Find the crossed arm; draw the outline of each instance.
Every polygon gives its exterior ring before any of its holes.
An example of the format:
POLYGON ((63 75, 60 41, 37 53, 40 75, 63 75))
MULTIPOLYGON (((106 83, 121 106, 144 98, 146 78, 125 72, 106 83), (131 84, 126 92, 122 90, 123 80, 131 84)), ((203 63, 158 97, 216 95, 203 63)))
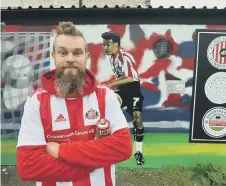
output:
POLYGON ((100 139, 83 142, 71 142, 59 144, 57 143, 46 143, 44 135, 44 131, 41 122, 39 111, 39 103, 37 98, 28 98, 25 104, 24 113, 22 120, 20 132, 18 137, 17 154, 17 165, 18 175, 22 180, 33 181, 71 181, 79 180, 87 176, 97 168, 104 167, 110 165, 115 164, 130 158, 132 151, 132 146, 129 129, 127 125, 127 122, 120 108, 120 104, 118 103, 116 95, 111 91, 106 101, 107 105, 106 111, 111 107, 114 107, 114 112, 106 112, 106 115, 109 121, 113 124, 111 129, 112 135, 100 139))

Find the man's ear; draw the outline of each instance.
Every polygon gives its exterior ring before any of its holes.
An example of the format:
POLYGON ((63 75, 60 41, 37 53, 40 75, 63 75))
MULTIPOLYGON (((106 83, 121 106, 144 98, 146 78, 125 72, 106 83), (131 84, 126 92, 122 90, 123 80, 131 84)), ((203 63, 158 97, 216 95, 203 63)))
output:
POLYGON ((90 53, 88 51, 86 54, 86 62, 90 57, 90 53))
POLYGON ((88 51, 87 53, 86 56, 87 54, 87 59, 90 58, 90 53, 88 51))
POLYGON ((85 66, 87 66, 87 62, 89 61, 90 57, 90 53, 87 51, 86 55, 85 66))
POLYGON ((55 62, 55 53, 53 52, 51 52, 51 56, 55 62))
POLYGON ((56 67, 55 57, 55 53, 53 52, 51 52, 51 60, 52 58, 50 68, 53 69, 57 68, 56 67))

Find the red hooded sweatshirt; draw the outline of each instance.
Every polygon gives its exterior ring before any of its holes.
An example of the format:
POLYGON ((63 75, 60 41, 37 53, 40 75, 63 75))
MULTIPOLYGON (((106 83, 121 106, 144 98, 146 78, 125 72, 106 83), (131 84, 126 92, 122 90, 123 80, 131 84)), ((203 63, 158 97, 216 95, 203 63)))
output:
POLYGON ((55 74, 54 70, 43 74, 41 78, 42 84, 42 88, 37 90, 28 96, 24 108, 24 112, 21 123, 21 127, 18 138, 17 151, 17 165, 18 175, 22 180, 31 181, 37 181, 37 185, 42 186, 115 186, 115 173, 114 164, 115 164, 130 158, 132 153, 132 144, 129 130, 126 119, 121 110, 120 105, 114 92, 106 87, 99 86, 94 76, 91 71, 87 70, 85 76, 86 84, 82 95, 78 95, 72 98, 62 98, 58 97, 54 86, 55 74), (105 118, 110 122, 111 130, 111 135, 100 139, 94 140, 96 123, 100 118, 105 118), (60 143, 58 154, 59 158, 54 158, 46 152, 46 143, 52 141, 60 143))

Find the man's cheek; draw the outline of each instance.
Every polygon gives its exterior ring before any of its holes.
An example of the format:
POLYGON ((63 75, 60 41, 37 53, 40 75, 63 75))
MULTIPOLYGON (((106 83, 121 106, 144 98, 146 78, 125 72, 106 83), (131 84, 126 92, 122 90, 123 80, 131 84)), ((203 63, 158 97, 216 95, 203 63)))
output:
POLYGON ((86 59, 84 59, 80 61, 79 66, 80 69, 83 70, 86 68, 86 62, 87 64, 86 59))

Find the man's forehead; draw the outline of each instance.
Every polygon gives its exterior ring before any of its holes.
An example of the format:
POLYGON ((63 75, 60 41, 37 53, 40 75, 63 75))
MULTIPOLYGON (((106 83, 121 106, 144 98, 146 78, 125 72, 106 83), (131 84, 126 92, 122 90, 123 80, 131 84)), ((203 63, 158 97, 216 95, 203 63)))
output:
POLYGON ((114 42, 112 40, 108 40, 104 39, 103 42, 105 43, 109 43, 109 44, 114 42))
POLYGON ((70 36, 66 37, 62 35, 64 37, 58 36, 55 40, 55 47, 58 48, 73 49, 73 50, 76 49, 85 49, 86 45, 86 44, 85 40, 81 37, 77 36, 70 36))
POLYGON ((65 45, 67 46, 61 45, 57 45, 57 47, 55 48, 59 49, 72 50, 84 50, 84 47, 76 47, 65 45))

